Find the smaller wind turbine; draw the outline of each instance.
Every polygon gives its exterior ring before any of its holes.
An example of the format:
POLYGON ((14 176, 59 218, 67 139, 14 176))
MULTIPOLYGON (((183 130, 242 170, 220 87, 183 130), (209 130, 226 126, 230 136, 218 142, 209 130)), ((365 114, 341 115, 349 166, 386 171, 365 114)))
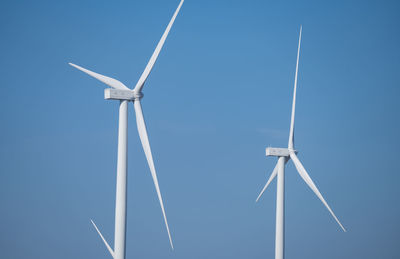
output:
POLYGON ((181 0, 166 29, 156 47, 149 61, 137 83, 134 89, 130 89, 118 80, 99 74, 74 64, 70 63, 69 64, 79 70, 95 78, 109 86, 110 88, 105 89, 105 99, 110 100, 119 100, 119 119, 118 142, 117 176, 116 193, 115 221, 114 244, 114 251, 109 245, 93 221, 91 220, 94 227, 103 241, 111 255, 115 259, 125 259, 126 231, 126 216, 127 194, 126 190, 127 186, 127 129, 128 103, 132 101, 136 115, 137 128, 142 145, 150 170, 153 180, 163 216, 171 247, 173 250, 173 245, 158 181, 149 141, 145 122, 140 101, 143 96, 142 89, 157 59, 176 17, 179 12, 184 0, 181 0))
POLYGON ((296 95, 299 59, 302 28, 301 26, 298 45, 297 58, 295 77, 293 98, 291 119, 288 148, 274 148, 270 147, 266 148, 266 156, 273 156, 278 157, 278 161, 273 171, 266 184, 255 201, 257 202, 260 198, 273 179, 277 176, 276 226, 275 253, 275 259, 284 259, 284 175, 285 165, 291 158, 301 177, 312 190, 325 206, 344 232, 345 229, 327 203, 323 197, 300 161, 297 156, 298 151, 294 149, 294 123, 295 113, 296 95))

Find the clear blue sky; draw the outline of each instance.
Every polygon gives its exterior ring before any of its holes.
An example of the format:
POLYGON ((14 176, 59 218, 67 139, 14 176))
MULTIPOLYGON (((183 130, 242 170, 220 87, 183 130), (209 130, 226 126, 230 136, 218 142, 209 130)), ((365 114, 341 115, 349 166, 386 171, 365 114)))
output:
MULTIPOLYGON (((296 125, 296 145, 300 158, 324 196, 348 231, 343 233, 323 205, 300 178, 292 164, 286 168, 286 258, 398 258, 400 253, 399 159, 400 35, 400 4, 396 1, 202 1, 186 0, 144 90, 143 107, 172 235, 176 250, 171 251, 156 195, 138 136, 132 106, 129 112, 129 157, 127 258, 184 258, 203 259, 272 258, 274 254, 275 210, 275 181, 257 205, 254 201, 275 164, 275 159, 263 156, 267 145, 286 147, 287 143, 299 26, 303 24, 303 39, 300 60, 296 125)), ((136 83, 179 1, 175 0, 145 0, 139 1, 1 1, 0 6, 0 83, 3 97, 0 103, 0 246, 3 258, 111 258, 88 220, 93 218, 109 242, 113 244, 118 102, 103 100, 103 84, 67 65, 72 62, 120 80, 132 88, 136 83)))

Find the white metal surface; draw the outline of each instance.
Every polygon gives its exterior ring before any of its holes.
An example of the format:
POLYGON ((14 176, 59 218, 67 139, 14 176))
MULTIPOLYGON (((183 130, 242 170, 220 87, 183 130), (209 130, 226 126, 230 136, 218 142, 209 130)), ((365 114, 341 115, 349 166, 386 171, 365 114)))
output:
POLYGON ((114 252, 115 254, 114 259, 123 259, 125 258, 126 214, 126 206, 127 198, 126 194, 127 168, 127 126, 128 104, 127 100, 120 101, 119 118, 118 145, 117 173, 116 188, 115 222, 114 245, 114 252))
POLYGON ((266 156, 270 156, 283 157, 289 157, 290 155, 289 149, 285 148, 275 148, 270 147, 266 148, 266 156))
POLYGON ((142 94, 137 94, 136 92, 129 90, 122 90, 118 89, 106 88, 104 91, 106 101, 107 100, 127 100, 131 101, 135 99, 141 98, 144 95, 142 94))
POLYGON ((284 217, 284 204, 285 206, 284 199, 284 177, 285 169, 284 171, 285 163, 285 157, 280 157, 278 160, 277 186, 276 209, 276 226, 275 249, 275 259, 284 259, 284 224, 285 226, 284 217))

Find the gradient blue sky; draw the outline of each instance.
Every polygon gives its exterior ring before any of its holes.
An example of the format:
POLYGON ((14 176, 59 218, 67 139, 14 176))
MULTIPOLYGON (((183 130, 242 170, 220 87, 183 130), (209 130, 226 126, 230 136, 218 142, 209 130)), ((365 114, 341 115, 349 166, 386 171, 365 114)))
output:
MULTIPOLYGON (((399 158, 400 36, 399 1, 200 1, 186 0, 144 90, 143 107, 176 251, 170 249, 157 198, 137 133, 133 110, 129 111, 129 157, 127 258, 231 258, 272 258, 274 254, 275 210, 275 181, 257 205, 255 199, 274 166, 275 159, 264 157, 264 148, 269 145, 286 147, 287 143, 299 26, 303 23, 303 37, 300 61, 296 127, 296 144, 300 158, 324 196, 349 232, 343 233, 328 212, 297 174, 293 165, 289 164, 286 175, 286 258, 398 258, 400 254, 399 158)), ((109 242, 113 243, 118 102, 103 100, 103 84, 67 65, 72 62, 120 80, 131 87, 136 83, 179 1, 175 0, 148 0, 144 1, 1 1, 0 6, 0 83, 3 97, 0 103, 0 246, 3 258, 111 258, 88 220, 93 218, 109 242)))

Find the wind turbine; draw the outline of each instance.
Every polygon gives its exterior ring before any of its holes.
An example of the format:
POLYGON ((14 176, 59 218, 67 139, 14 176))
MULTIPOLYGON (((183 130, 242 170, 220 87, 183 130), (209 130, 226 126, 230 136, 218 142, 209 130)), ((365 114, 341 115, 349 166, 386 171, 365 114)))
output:
POLYGON ((288 148, 272 148, 270 147, 266 148, 266 156, 273 156, 278 157, 278 161, 271 175, 256 200, 256 203, 260 198, 273 179, 277 176, 276 220, 275 254, 275 259, 284 259, 284 178, 285 164, 291 159, 301 177, 321 201, 325 206, 344 232, 347 232, 325 200, 316 186, 300 161, 297 156, 298 151, 294 149, 294 123, 295 113, 296 95, 299 59, 302 27, 300 27, 299 41, 298 44, 297 59, 295 76, 292 109, 288 148))
POLYGON ((156 61, 176 17, 179 12, 184 0, 181 0, 167 27, 149 61, 137 83, 134 89, 130 89, 118 80, 96 73, 71 63, 68 63, 72 66, 112 87, 105 89, 105 100, 120 100, 119 111, 118 150, 117 171, 116 196, 115 221, 114 251, 110 246, 92 220, 90 220, 114 259, 125 259, 126 229, 126 210, 127 196, 126 191, 127 169, 127 125, 128 105, 129 101, 133 102, 136 118, 138 132, 150 170, 158 197, 169 239, 172 250, 173 244, 166 216, 163 202, 159 186, 150 146, 144 118, 140 101, 143 96, 142 89, 156 61))

